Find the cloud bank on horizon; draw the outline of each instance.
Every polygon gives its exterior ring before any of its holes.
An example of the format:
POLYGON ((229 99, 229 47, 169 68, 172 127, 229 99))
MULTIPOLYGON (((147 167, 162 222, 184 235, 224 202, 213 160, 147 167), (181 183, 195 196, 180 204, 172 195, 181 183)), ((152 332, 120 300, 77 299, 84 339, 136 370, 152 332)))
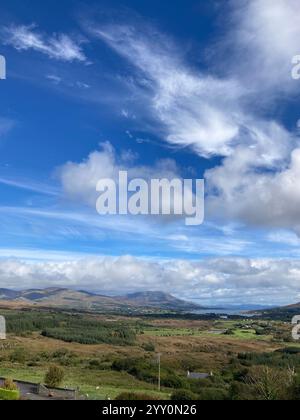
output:
MULTIPOLYGON (((59 30, 41 30, 41 24, 5 22, 0 30, 2 42, 8 52, 15 55, 15 60, 36 61, 44 73, 34 89, 49 89, 48 97, 59 95, 66 100, 71 113, 77 112, 79 123, 85 127, 73 150, 71 140, 63 140, 77 134, 63 118, 65 106, 59 110, 61 117, 57 122, 60 138, 49 172, 55 172, 53 183, 43 190, 34 188, 41 173, 35 172, 33 181, 19 182, 12 170, 9 177, 0 174, 0 186, 14 189, 7 203, 3 203, 0 212, 4 220, 10 219, 9 211, 17 215, 18 229, 14 226, 11 235, 5 233, 3 240, 9 240, 12 249, 24 248, 19 235, 28 229, 29 248, 45 250, 45 243, 36 237, 48 231, 45 223, 60 219, 69 221, 63 230, 58 223, 49 236, 52 248, 81 253, 86 243, 90 242, 88 252, 95 258, 58 262, 30 262, 2 257, 0 264, 2 283, 16 288, 18 283, 37 286, 35 278, 44 285, 57 284, 105 291, 120 290, 126 285, 127 290, 163 289, 186 297, 198 295, 205 301, 234 302, 242 296, 251 303, 267 301, 286 303, 300 299, 299 247, 300 223, 300 136, 297 111, 300 84, 291 77, 292 57, 300 53, 300 20, 298 0, 278 0, 275 5, 271 0, 232 0, 214 15, 212 24, 219 22, 212 38, 207 30, 201 42, 207 45, 199 52, 196 32, 188 51, 183 35, 167 33, 151 23, 146 14, 121 13, 119 18, 109 18, 97 13, 80 19, 76 30, 69 24, 59 30), (196 231, 180 228, 177 223, 164 220, 100 220, 94 223, 95 186, 99 178, 116 177, 117 171, 125 168, 134 176, 145 178, 183 176, 187 174, 201 174, 206 180, 206 225, 196 231), (95 137, 86 145, 83 133, 92 129, 102 131, 102 137, 95 137), (100 128, 89 119, 103 107, 100 128), (126 141, 116 141, 116 124, 125 133, 126 141), (82 103, 90 110, 83 117, 78 104, 82 103), (93 231, 83 222, 86 217, 97 230, 93 231), (143 258, 155 256, 156 262, 149 262, 143 258), (79 237, 77 250, 71 241, 79 237), (157 254, 148 243, 154 240, 157 254), (105 249, 106 257, 96 258, 105 249), (114 237, 117 229, 124 235, 114 237), (215 254, 207 253, 210 248, 215 249, 215 254), (262 252, 260 260, 255 248, 262 252), (190 58, 202 53, 197 60, 190 58), (108 254, 121 256, 115 259, 108 254)), ((13 133, 13 125, 0 109, 0 138, 13 133)), ((23 75, 24 83, 33 83, 32 79, 23 75)))
POLYGON ((199 297, 200 302, 208 305, 225 304, 260 304, 264 305, 277 304, 285 304, 290 298, 292 291, 294 298, 293 303, 300 299, 299 287, 300 261, 253 259, 213 259, 201 261, 173 260, 160 261, 143 259, 125 255, 120 257, 105 257, 78 259, 71 261, 31 263, 12 259, 0 261, 0 288, 9 286, 18 289, 49 287, 67 287, 117 295, 129 292, 140 291, 164 291, 188 299, 193 299, 199 297), (284 276, 285 282, 281 282, 284 276))

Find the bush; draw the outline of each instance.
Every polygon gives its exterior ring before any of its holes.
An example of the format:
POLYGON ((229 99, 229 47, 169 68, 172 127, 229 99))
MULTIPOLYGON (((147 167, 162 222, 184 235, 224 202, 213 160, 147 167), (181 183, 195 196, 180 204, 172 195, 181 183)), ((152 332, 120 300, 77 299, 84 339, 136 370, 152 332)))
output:
POLYGON ((197 400, 197 396, 193 393, 191 391, 185 390, 177 390, 172 394, 171 399, 173 401, 193 401, 197 400))
POLYGON ((26 361, 26 353, 24 348, 18 348, 11 354, 10 359, 11 361, 17 363, 24 364, 26 361))
POLYGON ((142 346, 142 347, 145 351, 150 352, 155 352, 155 345, 152 343, 147 343, 142 346))
POLYGON ((285 348, 277 350, 276 353, 280 353, 292 355, 296 354, 300 354, 300 348, 296 347, 287 347, 289 348, 285 348))
POLYGON ((12 379, 8 378, 6 379, 5 380, 3 385, 3 389, 9 390, 12 391, 17 391, 18 389, 17 385, 14 383, 12 379))
MULTIPOLYGON (((153 383, 157 382, 158 378, 158 366, 150 361, 143 359, 116 359, 112 364, 112 370, 121 371, 125 371, 131 375, 142 381, 153 383)), ((162 366, 161 373, 161 385, 165 387, 174 388, 176 389, 185 388, 186 382, 184 379, 173 373, 174 372, 170 369, 162 366)))
POLYGON ((288 399, 290 400, 299 401, 300 399, 300 381, 299 377, 296 377, 294 380, 292 385, 290 386, 288 394, 288 399))
POLYGON ((254 400, 255 398, 255 392, 251 387, 251 386, 243 382, 233 381, 230 387, 229 394, 229 399, 232 400, 254 400))
POLYGON ((154 397, 154 396, 146 394, 129 392, 126 392, 122 393, 118 396, 117 396, 115 400, 134 401, 142 400, 143 401, 159 400, 159 399, 154 397))
POLYGON ((64 371, 61 367, 57 366, 51 366, 45 376, 45 385, 48 387, 52 388, 59 387, 61 384, 64 378, 64 371))
POLYGON ((114 361, 112 365, 112 369, 118 371, 125 371, 140 380, 153 383, 155 381, 157 381, 158 373, 157 366, 152 365, 149 361, 142 359, 119 359, 114 361))
POLYGON ((186 382, 186 381, 177 375, 173 373, 170 374, 162 375, 161 380, 161 385, 165 387, 176 389, 178 389, 185 388, 186 382))
POLYGON ((78 360, 76 354, 66 349, 59 349, 54 352, 53 353, 51 359, 55 361, 54 362, 59 364, 63 366, 76 366, 78 362, 78 360))
POLYGON ((219 401, 228 400, 229 398, 228 392, 224 389, 220 388, 204 388, 199 394, 199 400, 208 401, 219 401))
POLYGON ((0 400, 6 400, 10 401, 15 400, 19 400, 20 398, 20 392, 17 390, 0 389, 0 400))
POLYGON ((91 369, 99 370, 103 370, 103 362, 102 364, 101 360, 95 359, 91 359, 88 363, 88 367, 91 369))

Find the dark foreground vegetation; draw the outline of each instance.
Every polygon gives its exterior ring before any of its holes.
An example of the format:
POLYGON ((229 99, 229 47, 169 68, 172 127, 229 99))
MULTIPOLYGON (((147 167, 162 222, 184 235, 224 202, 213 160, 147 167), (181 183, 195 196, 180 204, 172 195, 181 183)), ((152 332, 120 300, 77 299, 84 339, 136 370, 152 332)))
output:
MULTIPOLYGON (((231 359, 229 363, 219 374, 206 379, 190 380, 174 373, 170 368, 163 369, 161 381, 163 386, 174 389, 171 399, 176 400, 285 400, 300 399, 300 348, 292 348, 288 349, 282 349, 272 353, 242 353, 231 359)), ((155 367, 151 361, 143 359, 125 359, 115 361, 112 365, 112 369, 120 371, 125 371, 143 381, 154 383, 157 377, 157 373, 155 367)))
POLYGON ((6 315, 8 333, 12 333, 19 335, 25 334, 29 332, 40 331, 43 336, 53 338, 67 342, 75 342, 83 344, 98 344, 102 343, 120 345, 130 345, 134 343, 136 336, 135 330, 126 326, 121 322, 112 324, 108 322, 100 321, 84 316, 75 314, 51 313, 28 311, 23 311, 21 317, 19 312, 13 312, 6 315))

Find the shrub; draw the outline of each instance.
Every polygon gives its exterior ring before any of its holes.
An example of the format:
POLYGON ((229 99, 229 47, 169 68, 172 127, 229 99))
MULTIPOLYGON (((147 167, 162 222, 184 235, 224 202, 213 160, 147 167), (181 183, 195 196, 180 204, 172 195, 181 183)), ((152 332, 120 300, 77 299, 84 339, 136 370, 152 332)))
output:
POLYGON ((159 399, 151 395, 140 393, 128 392, 124 392, 117 396, 115 400, 119 400, 130 401, 130 400, 135 401, 141 400, 146 401, 154 400, 158 400, 159 399))
POLYGON ((221 401, 229 399, 229 397, 228 393, 225 389, 219 388, 204 388, 204 389, 200 391, 198 400, 209 401, 221 401))
POLYGON ((186 384, 186 381, 185 381, 177 375, 173 373, 170 373, 166 375, 162 375, 161 380, 161 385, 165 387, 177 389, 184 388, 186 384))
POLYGON ((76 365, 78 362, 77 357, 75 353, 70 351, 66 349, 59 349, 54 352, 53 353, 51 359, 55 360, 55 363, 58 363, 63 366, 76 366, 76 365))
POLYGON ((173 401, 190 401, 197 400, 197 396, 192 392, 187 390, 177 390, 172 394, 171 399, 173 401))
POLYGON ((268 366, 259 366, 252 369, 249 373, 246 381, 254 390, 256 395, 256 399, 261 400, 266 400, 270 401, 275 400, 285 399, 289 386, 291 382, 291 373, 286 369, 282 370, 269 368, 268 366))
POLYGON ((15 384, 11 378, 7 378, 7 380, 6 378, 3 385, 3 389, 9 390, 12 391, 17 391, 18 389, 17 385, 15 384))
POLYGON ((255 392, 251 387, 251 386, 243 382, 233 381, 230 387, 229 394, 229 399, 232 400, 254 400, 255 398, 255 392))
POLYGON ((142 347, 145 351, 150 352, 155 352, 155 345, 152 343, 147 343, 142 346, 142 347))
POLYGON ((152 383, 157 380, 157 367, 153 365, 148 361, 143 359, 119 359, 114 361, 112 365, 112 369, 118 371, 125 371, 140 380, 152 383))
MULTIPOLYGON (((157 365, 148 360, 142 359, 116 359, 112 364, 112 369, 118 371, 125 371, 138 379, 149 383, 153 383, 157 382, 158 378, 158 369, 157 365)), ((161 373, 161 385, 165 387, 175 388, 176 389, 185 388, 186 384, 185 380, 174 373, 171 369, 162 366, 161 373)))
POLYGON ((280 349, 275 352, 280 353, 293 355, 296 354, 300 354, 300 348, 296 347, 290 347, 286 348, 280 349))
POLYGON ((298 401, 300 400, 300 380, 297 376, 294 380, 292 385, 289 390, 289 398, 287 399, 298 401))
POLYGON ((103 370, 103 365, 101 361, 102 360, 95 359, 91 359, 88 363, 88 367, 91 369, 103 370))
POLYGON ((45 376, 45 381, 44 379, 46 386, 47 386, 51 388, 59 387, 61 384, 64 378, 64 371, 61 367, 57 366, 51 366, 48 370, 45 376))
POLYGON ((26 353, 24 348, 18 348, 11 354, 10 359, 11 361, 17 363, 24 364, 26 361, 26 353))
POLYGON ((0 389, 0 400, 19 400, 20 398, 20 392, 17 390, 0 389))

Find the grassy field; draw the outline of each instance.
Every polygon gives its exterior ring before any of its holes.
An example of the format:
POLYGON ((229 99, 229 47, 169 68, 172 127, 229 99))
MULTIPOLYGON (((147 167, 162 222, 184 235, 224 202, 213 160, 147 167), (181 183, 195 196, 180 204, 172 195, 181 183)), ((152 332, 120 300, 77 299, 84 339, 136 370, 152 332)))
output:
POLYGON ((198 328, 192 329, 194 328, 160 328, 150 327, 144 330, 144 334, 151 337, 158 336, 156 337, 161 337, 192 336, 201 336, 203 333, 203 331, 196 329, 198 328))
MULTIPOLYGON (((133 377, 125 373, 111 372, 86 372, 81 369, 69 368, 66 371, 66 376, 61 386, 69 388, 78 388, 81 394, 91 399, 105 400, 110 399, 114 399, 120 394, 124 392, 139 392, 148 394, 161 399, 170 399, 170 391, 165 390, 158 392, 154 386, 145 383, 134 379, 133 377)), ((43 383, 45 371, 43 368, 37 368, 17 366, 8 366, 0 369, 0 376, 12 378, 16 380, 27 381, 35 383, 43 383)))

